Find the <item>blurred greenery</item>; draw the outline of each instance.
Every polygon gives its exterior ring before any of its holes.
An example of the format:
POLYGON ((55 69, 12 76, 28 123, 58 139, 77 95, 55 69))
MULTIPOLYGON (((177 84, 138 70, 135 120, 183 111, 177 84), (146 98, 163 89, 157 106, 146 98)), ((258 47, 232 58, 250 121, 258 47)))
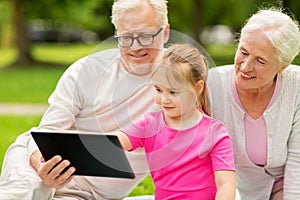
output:
MULTIPOLYGON (((18 50, 21 54, 9 54, 8 57, 13 55, 14 60, 24 63, 29 60, 37 58, 34 52, 30 52, 35 48, 30 48, 31 44, 26 42, 22 44, 15 42, 18 36, 23 41, 27 41, 26 29, 21 31, 22 27, 27 27, 27 30, 65 30, 64 32, 80 30, 86 32, 91 31, 98 36, 98 39, 108 38, 114 34, 114 28, 111 22, 111 7, 114 0, 91 0, 87 1, 77 0, 70 1, 66 0, 50 0, 46 1, 24 0, 20 1, 14 0, 0 0, 0 48, 6 48, 19 44, 18 50), (13 16, 19 16, 20 21, 25 26, 17 25, 16 21, 13 16)), ((171 28, 182 33, 190 36, 199 42, 200 34, 205 30, 215 25, 226 25, 233 32, 238 32, 241 27, 249 16, 254 13, 260 8, 275 7, 282 5, 287 13, 293 13, 295 19, 300 18, 300 1, 296 0, 287 0, 283 1, 273 0, 227 0, 229 1, 215 0, 208 1, 200 0, 190 0, 186 1, 168 1, 169 12, 168 12, 171 28)))
POLYGON ((148 175, 142 182, 138 184, 138 186, 133 189, 129 195, 130 196, 148 195, 152 195, 154 191, 154 185, 152 179, 150 175, 148 175))
POLYGON ((9 145, 14 142, 17 136, 33 127, 38 125, 40 120, 41 116, 1 116, 0 114, 0 162, 0 166, 2 166, 3 158, 6 151, 9 145))
POLYGON ((5 67, 8 63, 12 63, 16 52, 12 49, 6 50, 0 50, 0 55, 5 55, 0 60, 0 91, 2 91, 2 95, 0 97, 0 102, 38 103, 47 103, 47 100, 50 94, 53 90, 59 78, 67 67, 73 62, 79 58, 90 53, 97 44, 65 44, 56 43, 52 44, 37 44, 33 46, 33 52, 41 63, 33 66, 23 66, 5 67), (43 63, 47 63, 47 65, 43 65, 43 63))
MULTIPOLYGON (((90 44, 78 43, 37 43, 32 45, 32 51, 33 55, 37 58, 37 61, 48 63, 51 65, 57 65, 63 68, 74 62, 76 60, 84 55, 86 55, 93 51, 93 49, 97 47, 97 43, 90 44)), ((4 68, 13 63, 16 57, 17 51, 13 48, 0 48, 0 69, 4 68)), ((13 68, 23 68, 27 69, 33 66, 14 66, 13 68)), ((35 68, 44 67, 42 66, 34 66, 35 68)), ((102 47, 105 48, 110 48, 108 47, 102 47)))
POLYGON ((213 60, 216 65, 217 66, 229 64, 232 64, 234 60, 235 51, 237 47, 234 45, 209 45, 205 48, 209 55, 213 60))
POLYGON ((0 90, 2 93, 0 96, 0 102, 5 103, 5 102, 14 103, 47 103, 47 100, 50 94, 54 89, 56 85, 57 81, 63 72, 65 68, 48 68, 37 66, 36 68, 20 69, 4 69, 0 70, 0 90))

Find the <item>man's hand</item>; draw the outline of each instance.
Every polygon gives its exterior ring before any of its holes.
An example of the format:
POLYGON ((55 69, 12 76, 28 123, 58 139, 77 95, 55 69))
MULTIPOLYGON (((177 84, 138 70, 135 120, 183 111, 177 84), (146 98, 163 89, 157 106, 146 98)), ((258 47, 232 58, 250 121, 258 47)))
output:
POLYGON ((43 183, 49 187, 56 188, 60 188, 64 186, 69 183, 72 179, 72 175, 75 171, 75 167, 70 167, 69 168, 70 163, 68 160, 64 160, 59 156, 55 156, 51 159, 46 162, 44 160, 39 150, 36 150, 30 157, 30 163, 33 168, 37 171, 39 177, 42 179, 43 183), (65 169, 68 167, 69 167, 66 171, 65 169))

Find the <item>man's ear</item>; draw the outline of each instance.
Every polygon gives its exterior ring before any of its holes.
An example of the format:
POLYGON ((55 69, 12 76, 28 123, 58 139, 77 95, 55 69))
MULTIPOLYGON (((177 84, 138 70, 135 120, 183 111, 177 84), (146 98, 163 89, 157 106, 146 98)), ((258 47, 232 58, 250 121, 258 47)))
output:
POLYGON ((164 28, 164 44, 166 44, 168 42, 170 34, 170 26, 168 23, 164 28))

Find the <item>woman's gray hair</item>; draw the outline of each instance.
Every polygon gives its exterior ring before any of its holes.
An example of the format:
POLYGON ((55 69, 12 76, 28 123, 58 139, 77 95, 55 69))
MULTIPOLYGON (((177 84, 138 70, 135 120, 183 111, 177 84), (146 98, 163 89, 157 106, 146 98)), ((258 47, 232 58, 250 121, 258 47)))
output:
POLYGON ((265 33, 273 45, 278 54, 278 57, 281 64, 286 66, 290 64, 299 53, 300 47, 300 38, 299 25, 297 21, 293 19, 288 15, 282 12, 282 10, 274 8, 269 9, 264 9, 259 11, 251 17, 250 17, 241 31, 241 36, 246 33, 250 32, 257 31, 265 33))
POLYGON ((143 2, 147 2, 154 8, 156 15, 157 19, 156 19, 159 26, 164 26, 168 24, 168 17, 167 0, 115 0, 112 9, 111 23, 115 26, 115 29, 118 29, 118 22, 120 18, 121 15, 125 12, 129 10, 138 9, 143 9, 143 2))

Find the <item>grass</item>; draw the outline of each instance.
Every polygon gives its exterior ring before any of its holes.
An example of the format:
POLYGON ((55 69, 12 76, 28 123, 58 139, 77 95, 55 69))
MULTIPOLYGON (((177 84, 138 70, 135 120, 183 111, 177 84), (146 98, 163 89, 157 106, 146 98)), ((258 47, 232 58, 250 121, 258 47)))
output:
MULTIPOLYGON (((57 65, 61 65, 61 67, 65 67, 69 65, 79 58, 83 56, 87 55, 92 52, 96 49, 99 50, 114 47, 116 47, 112 44, 106 43, 94 44, 72 43, 40 43, 36 44, 33 44, 32 49, 32 53, 33 57, 42 62, 48 62, 57 65)), ((0 69, 5 67, 13 62, 17 58, 17 53, 15 49, 0 49, 0 69)))
POLYGON ((34 58, 41 62, 52 62, 53 66, 45 66, 41 64, 37 64, 33 66, 14 66, 7 68, 6 66, 12 63, 16 57, 16 51, 13 49, 0 49, 0 59, 0 90, 2 94, 0 96, 0 102, 8 102, 12 103, 16 102, 21 103, 46 103, 49 96, 54 89, 58 80, 67 67, 72 63, 79 58, 89 54, 96 45, 97 44, 92 44, 88 45, 84 44, 66 44, 54 43, 52 44, 40 44, 34 45, 32 50, 34 58))
POLYGON ((15 66, 7 68, 5 66, 13 62, 16 57, 16 52, 12 49, 0 49, 0 55, 5 55, 0 57, 0 89, 1 93, 0 98, 0 102, 36 103, 46 103, 49 96, 55 88, 57 82, 62 74, 69 65, 78 59, 92 52, 96 48, 99 50, 112 47, 112 44, 103 44, 99 45, 95 44, 80 44, 55 43, 51 44, 37 44, 32 47, 33 56, 40 62, 49 63, 53 63, 53 66, 45 66, 41 64, 37 64, 33 66, 15 66))
POLYGON ((22 133, 28 130, 33 127, 38 125, 39 122, 41 117, 39 116, 0 116, 0 144, 0 166, 2 166, 3 158, 5 152, 9 145, 14 142, 18 134, 22 133))
POLYGON ((59 78, 62 74, 66 68, 47 68, 36 66, 35 68, 21 69, 11 68, 13 69, 4 69, 0 70, 0 91, 2 91, 2 95, 0 95, 0 102, 21 103, 46 103, 49 96, 54 89, 59 78))
POLYGON ((64 65, 61 67, 68 66, 79 58, 83 56, 87 55, 95 51, 97 51, 114 47, 117 47, 113 44, 107 42, 103 42, 98 44, 94 43, 92 44, 74 43, 55 43, 51 44, 47 43, 42 43, 34 46, 32 51, 35 58, 38 58, 39 61, 61 64, 64 65))
POLYGON ((139 185, 133 189, 129 195, 130 196, 148 195, 153 195, 154 189, 154 185, 152 179, 150 175, 149 175, 140 183, 139 184, 139 185))

